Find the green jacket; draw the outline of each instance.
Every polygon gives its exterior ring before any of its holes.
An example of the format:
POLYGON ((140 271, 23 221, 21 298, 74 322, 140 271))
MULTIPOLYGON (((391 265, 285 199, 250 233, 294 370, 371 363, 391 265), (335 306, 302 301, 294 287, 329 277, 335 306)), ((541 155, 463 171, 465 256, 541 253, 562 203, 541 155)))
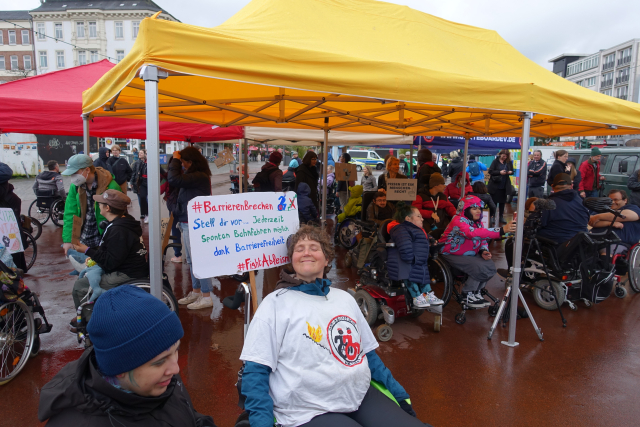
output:
MULTIPOLYGON (((64 220, 63 231, 62 235, 63 243, 71 243, 73 239, 75 235, 79 240, 81 233, 83 224, 86 213, 86 191, 84 187, 77 188, 75 184, 71 184, 65 203, 64 220)), ((121 191, 121 187, 116 182, 112 174, 106 170, 100 167, 96 167, 96 172, 98 183, 98 187, 96 193, 98 195, 102 194, 105 190, 110 189, 121 191)), ((101 214, 98 204, 96 202, 94 208, 98 225, 105 219, 101 214)), ((97 228, 101 235, 104 231, 99 227, 97 228)))

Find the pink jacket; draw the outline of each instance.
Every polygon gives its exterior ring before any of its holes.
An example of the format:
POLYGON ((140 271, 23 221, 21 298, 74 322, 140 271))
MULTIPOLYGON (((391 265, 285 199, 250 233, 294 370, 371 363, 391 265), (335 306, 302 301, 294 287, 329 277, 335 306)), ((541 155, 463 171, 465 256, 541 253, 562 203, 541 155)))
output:
POLYGON ((500 238, 501 234, 500 228, 493 228, 487 229, 483 228, 481 221, 473 221, 464 216, 464 212, 467 208, 476 206, 482 208, 483 202, 475 196, 466 196, 463 198, 464 204, 464 209, 457 215, 453 218, 440 238, 439 242, 445 244, 441 251, 441 253, 447 255, 476 256, 481 249, 488 250, 488 240, 500 238))

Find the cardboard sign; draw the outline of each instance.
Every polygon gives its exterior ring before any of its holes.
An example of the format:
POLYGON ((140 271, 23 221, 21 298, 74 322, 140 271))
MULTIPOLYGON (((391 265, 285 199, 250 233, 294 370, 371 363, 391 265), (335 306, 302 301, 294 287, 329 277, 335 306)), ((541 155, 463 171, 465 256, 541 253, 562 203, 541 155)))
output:
POLYGON ((9 208, 0 208, 0 234, 1 244, 8 249, 11 254, 24 251, 20 229, 13 210, 9 208))
POLYGON ((271 268, 289 263, 286 244, 287 238, 299 229, 297 194, 291 191, 286 193, 264 192, 245 193, 230 195, 196 197, 188 203, 189 242, 184 243, 190 245, 193 271, 196 278, 206 278, 227 275, 237 274, 247 271, 271 268))
POLYGON ((417 194, 417 179, 386 179, 387 193, 387 200, 394 201, 415 201, 417 194))
POLYGON ((214 159, 214 164, 219 168, 234 161, 234 157, 233 154, 229 148, 227 148, 218 153, 218 154, 215 160, 214 159))
POLYGON ((357 168, 355 164, 341 163, 335 163, 335 176, 336 181, 357 181, 357 168))

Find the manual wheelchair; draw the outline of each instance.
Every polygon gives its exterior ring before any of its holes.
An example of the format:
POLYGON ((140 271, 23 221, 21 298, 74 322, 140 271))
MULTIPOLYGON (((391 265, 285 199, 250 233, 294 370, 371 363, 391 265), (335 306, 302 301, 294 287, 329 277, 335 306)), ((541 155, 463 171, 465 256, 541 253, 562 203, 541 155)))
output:
POLYGON ((628 282, 630 286, 636 293, 640 292, 640 243, 630 246, 623 243, 621 245, 626 247, 628 250, 621 254, 617 254, 613 255, 612 262, 615 266, 616 272, 615 276, 616 280, 616 286, 614 290, 615 297, 623 298, 627 295, 627 291, 624 285, 628 282), (622 278, 626 275, 627 276, 623 281, 622 278))
POLYGON ((33 201, 29 207, 28 212, 28 216, 35 218, 43 226, 50 218, 55 225, 61 227, 64 225, 64 215, 65 201, 59 195, 55 194, 53 190, 38 190, 36 200, 33 201))

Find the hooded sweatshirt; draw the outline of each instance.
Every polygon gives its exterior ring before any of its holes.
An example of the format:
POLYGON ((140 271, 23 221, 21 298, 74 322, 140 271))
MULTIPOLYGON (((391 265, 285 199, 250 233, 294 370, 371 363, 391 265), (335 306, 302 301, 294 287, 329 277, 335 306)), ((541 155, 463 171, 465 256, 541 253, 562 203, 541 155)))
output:
POLYGON ((307 184, 303 182, 298 187, 297 195, 299 215, 302 222, 306 222, 318 219, 318 212, 309 196, 311 190, 307 184))
POLYGON ((110 149, 106 147, 101 147, 99 150, 99 157, 93 162, 95 167, 101 167, 107 170, 112 173, 113 173, 113 171, 110 163, 109 162, 109 158, 106 153, 110 153, 110 149))
POLYGON ((342 222, 348 217, 352 217, 358 214, 362 209, 362 203, 363 185, 356 185, 349 188, 350 196, 347 203, 344 207, 343 213, 338 216, 338 222, 342 222))
POLYGON ((582 203, 582 199, 578 193, 571 189, 551 193, 548 198, 556 203, 556 209, 552 210, 544 210, 542 215, 541 226, 537 233, 540 236, 562 243, 570 239, 580 232, 586 232, 590 216, 587 208, 582 203))
POLYGON ((131 426, 144 427, 215 427, 213 419, 209 416, 203 415, 195 411, 189 395, 179 375, 175 375, 164 393, 156 397, 143 397, 133 393, 129 393, 117 388, 106 381, 99 372, 93 348, 88 348, 79 359, 69 363, 49 382, 41 389, 38 416, 40 421, 50 420, 46 426, 53 427, 82 426, 101 427, 127 427, 131 426))
MULTIPOLYGON (((455 181, 447 185, 445 189, 444 194, 450 199, 455 200, 459 200, 461 196, 462 173, 459 173, 456 177, 455 181)), ((467 172, 466 176, 465 187, 465 195, 471 193, 473 190, 470 184, 469 175, 467 172)))
POLYGON ((47 192, 51 191, 54 196, 58 196, 64 199, 66 198, 66 194, 62 176, 59 172, 51 171, 46 171, 41 173, 37 176, 32 188, 36 196, 38 196, 38 191, 47 192))
POLYGON ((492 228, 484 229, 481 220, 474 221, 465 216, 468 208, 475 207, 482 208, 482 203, 480 199, 475 196, 466 195, 463 199, 464 205, 462 212, 456 215, 449 224, 439 241, 445 244, 441 251, 445 255, 475 256, 482 251, 488 250, 488 240, 501 238, 502 233, 502 228, 492 228))
POLYGON ((283 173, 278 166, 273 163, 269 161, 261 167, 261 173, 267 176, 271 185, 272 191, 278 192, 282 191, 283 173))
POLYGON ((139 221, 127 214, 122 217, 116 218, 108 224, 103 234, 101 243, 98 247, 90 248, 85 253, 90 257, 103 269, 105 273, 110 273, 115 271, 123 273, 132 278, 140 278, 147 277, 149 273, 146 257, 147 251, 142 239, 142 229, 139 221))
POLYGON ((409 399, 409 395, 393 377, 376 353, 377 344, 367 323, 352 297, 340 289, 332 289, 329 279, 319 279, 309 284, 299 279, 291 272, 283 269, 275 291, 264 299, 252 321, 241 357, 246 363, 242 378, 242 395, 246 397, 245 408, 249 413, 249 420, 252 427, 273 427, 275 415, 278 422, 286 426, 304 424, 315 416, 328 412, 352 412, 358 408, 368 387, 370 378, 383 384, 398 402, 409 399), (342 363, 338 349, 331 351, 328 347, 334 348, 329 338, 337 342, 338 336, 357 332, 359 336, 349 343, 360 347, 361 358, 342 363), (333 322, 342 315, 349 318, 353 323, 333 322), (297 386, 288 389, 284 379, 297 386), (309 372, 308 366, 314 366, 313 372, 309 372), (304 348, 304 352, 296 351, 298 347, 304 348), (348 327, 354 327, 355 331, 348 331, 348 327), (305 320, 297 322, 298 316, 305 320))

